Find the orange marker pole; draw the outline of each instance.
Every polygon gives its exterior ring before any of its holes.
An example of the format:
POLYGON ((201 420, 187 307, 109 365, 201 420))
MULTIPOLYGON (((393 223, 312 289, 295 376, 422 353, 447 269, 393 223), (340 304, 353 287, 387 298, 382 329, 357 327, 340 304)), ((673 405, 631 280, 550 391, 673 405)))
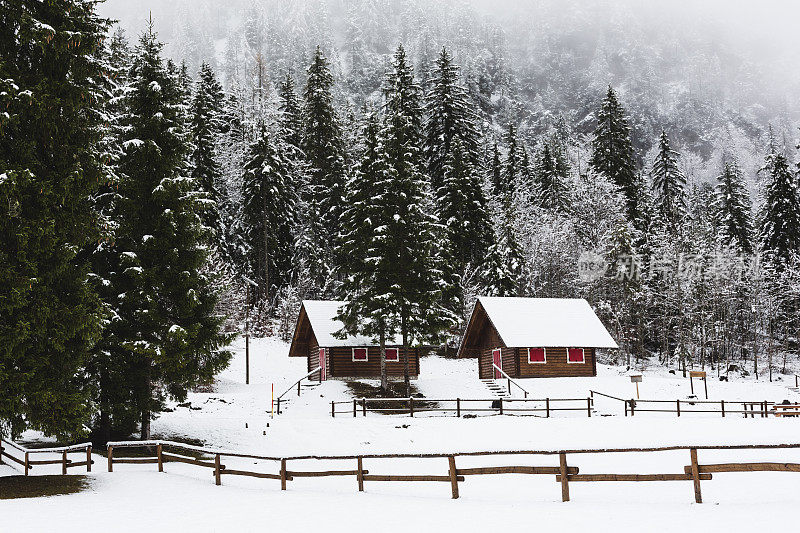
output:
POLYGON ((272 383, 271 402, 271 419, 274 418, 274 383, 272 383))

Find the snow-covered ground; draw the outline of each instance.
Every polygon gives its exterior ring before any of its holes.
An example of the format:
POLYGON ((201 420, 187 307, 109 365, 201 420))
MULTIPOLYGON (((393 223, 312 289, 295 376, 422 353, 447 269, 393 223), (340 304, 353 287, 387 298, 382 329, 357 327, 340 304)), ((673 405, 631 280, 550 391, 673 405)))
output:
MULTIPOLYGON (((262 531, 269 528, 285 531, 381 529, 391 531, 412 528, 418 531, 507 528, 580 531, 613 521, 614 530, 725 530, 782 529, 796 521, 793 510, 800 502, 800 474, 778 473, 718 474, 703 484, 704 505, 694 505, 691 482, 643 483, 571 483, 572 502, 561 503, 559 486, 551 476, 472 476, 460 485, 462 499, 452 501, 448 483, 367 483, 365 494, 358 494, 354 478, 294 479, 283 493, 277 481, 226 476, 217 488, 208 470, 170 462, 162 475, 151 465, 117 465, 113 474, 105 473, 104 458, 97 456, 89 492, 33 500, 0 500, 1 529, 19 531, 262 531)), ((251 344, 251 385, 244 385, 243 341, 237 341, 235 361, 219 378, 214 392, 190 394, 191 407, 176 407, 155 421, 152 429, 158 438, 193 438, 213 447, 276 456, 370 453, 600 448, 668 445, 707 445, 800 442, 800 419, 745 419, 739 416, 642 414, 624 418, 620 401, 597 399, 595 417, 570 412, 547 419, 537 417, 489 416, 475 418, 386 416, 330 417, 330 402, 351 399, 345 383, 333 381, 305 388, 299 399, 293 391, 282 415, 270 418, 269 407, 273 383, 276 397, 305 373, 305 359, 288 359, 286 345, 271 339, 254 339, 251 344)), ((490 393, 477 377, 476 361, 423 358, 418 388, 429 398, 487 398, 490 393)), ((688 462, 688 452, 679 451, 639 454, 575 455, 568 459, 584 473, 680 473, 688 462)), ((534 397, 586 397, 590 389, 625 398, 636 395, 627 373, 602 365, 596 378, 520 380, 534 397)), ((767 401, 800 400, 784 383, 738 379, 727 383, 709 379, 709 399, 767 401)), ((641 388, 642 398, 675 400, 689 397, 689 381, 664 371, 646 372, 641 388)), ((371 473, 446 474, 448 464, 442 459, 410 459, 399 461, 364 461, 371 473)), ((800 462, 800 450, 784 451, 700 451, 700 462, 751 461, 800 462)), ((557 465, 557 457, 459 458, 459 467, 505 464, 557 465)), ((353 464, 306 461, 290 466, 296 469, 351 469, 353 464)), ((274 471, 275 465, 226 458, 229 468, 244 467, 274 471)), ((0 476, 14 473, 9 467, 1 466, 0 476)), ((702 383, 696 381, 695 390, 702 398, 702 383)))

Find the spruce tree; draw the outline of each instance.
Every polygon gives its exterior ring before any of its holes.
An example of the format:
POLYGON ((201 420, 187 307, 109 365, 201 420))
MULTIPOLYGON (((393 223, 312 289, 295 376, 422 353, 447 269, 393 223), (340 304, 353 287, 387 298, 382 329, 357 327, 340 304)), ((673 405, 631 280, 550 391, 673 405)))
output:
POLYGON ((290 166, 284 155, 287 151, 282 143, 276 142, 263 126, 258 138, 250 148, 247 161, 244 167, 242 217, 241 228, 244 245, 245 271, 258 285, 256 299, 270 300, 280 289, 289 284, 292 268, 293 233, 295 220, 295 195, 290 182, 290 166))
POLYGON ((736 160, 724 160, 722 172, 717 178, 717 184, 714 190, 714 211, 719 233, 720 240, 723 245, 733 247, 741 253, 748 255, 753 252, 753 229, 751 215, 751 202, 744 183, 744 178, 736 160))
POLYGON ((630 135, 630 129, 624 109, 618 100, 613 88, 609 86, 608 91, 597 117, 597 126, 593 135, 592 146, 593 150, 590 165, 596 172, 604 176, 622 190, 627 200, 627 211, 629 220, 634 221, 639 217, 637 203, 639 195, 636 176, 636 167, 630 135))
POLYGON ((773 141, 761 172, 766 176, 766 186, 762 219, 761 246, 768 258, 778 266, 787 264, 793 254, 797 253, 800 246, 800 200, 797 179, 789 165, 786 156, 778 151, 773 141))
POLYGON ((101 143, 104 132, 103 104, 107 96, 106 61, 103 42, 110 23, 96 15, 96 2, 20 0, 0 3, 0 196, 0 400, 0 434, 8 427, 15 436, 28 427, 66 439, 82 435, 92 410, 84 367, 100 327, 100 304, 90 282, 88 251, 98 240, 97 218, 91 209, 98 184, 106 181, 101 143))
POLYGON ((521 156, 517 138, 517 132, 515 126, 510 123, 507 128, 505 139, 507 150, 506 158, 503 165, 500 193, 499 199, 508 207, 511 205, 514 193, 517 189, 519 184, 521 165, 521 156))
POLYGON ((451 151, 454 140, 458 139, 465 154, 469 159, 469 163, 474 169, 479 167, 479 145, 478 118, 473 104, 466 91, 458 82, 458 67, 454 64, 451 55, 444 47, 436 60, 430 83, 430 90, 426 95, 424 108, 427 119, 425 124, 423 152, 432 187, 435 192, 441 187, 444 177, 444 168, 451 151))
POLYGON ((219 140, 222 129, 222 118, 224 102, 224 94, 213 70, 208 64, 202 63, 198 80, 196 84, 189 111, 191 139, 194 147, 190 157, 193 179, 206 196, 202 212, 203 224, 212 229, 217 242, 225 236, 223 217, 225 198, 224 191, 220 191, 221 184, 221 168, 219 160, 219 140))
POLYGON ((658 213, 669 231, 673 234, 677 233, 686 216, 686 178, 680 170, 677 163, 678 153, 672 150, 666 133, 662 130, 659 142, 658 153, 652 167, 651 175, 654 199, 658 213))
POLYGON ((283 81, 279 84, 278 93, 280 101, 279 105, 280 117, 280 123, 283 139, 287 146, 294 152, 299 151, 302 145, 303 119, 301 102, 295 90, 295 84, 291 75, 287 74, 283 81))
POLYGON ((205 271, 208 255, 208 229, 201 224, 199 199, 205 198, 200 186, 188 176, 188 135, 185 122, 185 92, 179 72, 165 68, 161 55, 162 45, 157 39, 151 23, 136 47, 130 75, 130 86, 126 99, 125 125, 120 140, 123 151, 118 165, 120 200, 115 215, 119 224, 114 247, 119 256, 119 268, 109 277, 120 299, 108 328, 119 344, 115 347, 130 363, 125 381, 130 389, 140 421, 142 438, 149 439, 152 414, 161 410, 166 396, 183 399, 192 386, 209 380, 228 363, 230 353, 220 350, 231 338, 221 332, 222 318, 215 311, 217 299, 213 280, 205 271))
POLYGON ((486 251, 493 241, 492 229, 488 213, 487 201, 484 195, 479 174, 472 165, 463 145, 459 139, 455 139, 444 167, 443 182, 436 195, 438 220, 445 228, 445 233, 450 246, 455 270, 462 273, 469 265, 477 266, 482 262, 486 251))
POLYGON ((343 278, 342 293, 347 303, 339 312, 339 317, 344 324, 344 334, 361 335, 377 340, 380 347, 381 388, 386 392, 388 384, 386 369, 385 350, 388 335, 393 335, 399 328, 396 315, 390 314, 390 303, 384 298, 391 290, 392 277, 385 275, 390 266, 380 254, 386 253, 385 246, 386 231, 392 221, 392 212, 384 208, 387 202, 383 192, 387 185, 388 176, 383 155, 383 148, 380 138, 380 124, 375 114, 370 114, 362 135, 360 154, 353 175, 347 186, 346 209, 343 215, 343 232, 341 238, 341 255, 348 260, 342 261, 339 271, 343 278))
POLYGON ((548 142, 544 142, 537 158, 534 174, 534 190, 539 204, 547 209, 565 213, 569 205, 568 189, 564 181, 563 168, 559 168, 559 160, 548 142))
POLYGON ((504 194, 503 172, 502 165, 498 143, 494 142, 492 150, 492 159, 489 168, 489 177, 492 188, 492 193, 495 198, 501 198, 504 194))
POLYGON ((326 256, 332 257, 331 247, 338 237, 340 230, 340 219, 343 203, 346 157, 340 124, 333 103, 332 95, 333 77, 327 60, 318 46, 308 70, 308 76, 304 96, 302 148, 309 166, 309 181, 307 203, 312 212, 311 216, 318 220, 324 233, 315 237, 317 241, 316 246, 323 248, 326 256))
POLYGON ((521 291, 524 257, 513 230, 512 215, 505 210, 495 215, 495 240, 486 253, 486 260, 482 266, 481 276, 483 291, 486 295, 504 297, 519 296, 521 291))

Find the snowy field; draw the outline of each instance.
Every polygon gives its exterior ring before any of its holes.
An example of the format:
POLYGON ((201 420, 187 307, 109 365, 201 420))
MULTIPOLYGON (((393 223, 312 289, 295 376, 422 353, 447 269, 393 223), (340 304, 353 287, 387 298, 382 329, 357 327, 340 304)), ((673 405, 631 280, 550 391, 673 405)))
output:
MULTIPOLYGON (((570 503, 560 502, 560 488, 552 476, 472 476, 460 484, 461 500, 451 500, 449 483, 366 483, 366 493, 357 493, 355 478, 295 479, 283 493, 278 481, 223 476, 223 487, 215 486, 209 470, 171 462, 160 475, 153 465, 115 465, 115 473, 107 474, 103 457, 97 456, 88 491, 74 495, 22 500, 0 500, 0 530, 7 531, 278 531, 353 531, 358 529, 440 531, 514 528, 579 531, 610 523, 615 531, 784 529, 796 520, 793 510, 800 504, 800 474, 780 473, 716 474, 702 485, 705 504, 693 504, 692 482, 632 483, 570 483, 570 503)), ((282 415, 271 420, 268 410, 273 382, 276 396, 305 373, 305 359, 288 359, 286 344, 262 338, 251 343, 251 386, 244 385, 243 341, 238 341, 233 365, 219 376, 214 392, 190 394, 191 407, 173 407, 152 424, 155 438, 197 438, 210 447, 275 456, 333 454, 598 448, 679 445, 800 443, 800 420, 693 414, 680 417, 646 413, 624 418, 620 402, 598 400, 593 418, 578 413, 558 413, 553 418, 498 416, 472 418, 387 416, 371 414, 367 417, 330 417, 330 402, 351 399, 344 382, 331 381, 305 389, 299 399, 293 391, 282 415)), ((429 398, 490 398, 490 393, 478 379, 476 361, 423 358, 418 388, 429 398)), ((680 473, 689 462, 687 451, 638 454, 574 455, 568 460, 583 473, 680 473)), ((636 394, 628 376, 617 369, 601 366, 598 377, 519 381, 536 397, 586 397, 590 389, 625 398, 636 394)), ((768 401, 800 400, 784 383, 740 379, 727 383, 709 379, 709 399, 768 401)), ((664 372, 646 372, 641 388, 642 399, 686 399, 690 393, 687 379, 664 372)), ((445 459, 408 459, 390 461, 366 460, 364 466, 374 474, 447 474, 445 459)), ((700 463, 747 461, 800 462, 800 450, 783 451, 700 451, 700 463)), ((555 466, 558 457, 459 458, 459 468, 497 464, 555 466)), ((290 466, 295 469, 352 469, 351 463, 306 461, 290 466)), ((275 466, 225 458, 226 466, 274 471, 275 466)), ((13 469, 2 465, 0 475, 13 475, 13 469)), ((695 390, 702 398, 702 383, 696 381, 695 390)), ((37 439, 31 432, 24 439, 37 439)))

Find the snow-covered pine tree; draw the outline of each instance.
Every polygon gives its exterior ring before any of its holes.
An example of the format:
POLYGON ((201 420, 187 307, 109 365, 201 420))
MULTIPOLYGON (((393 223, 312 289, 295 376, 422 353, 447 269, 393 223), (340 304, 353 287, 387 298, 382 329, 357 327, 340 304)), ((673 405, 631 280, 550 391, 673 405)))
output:
POLYGON ((619 101, 613 88, 609 85, 607 93, 597 117, 597 126, 594 131, 592 143, 592 156, 590 160, 590 166, 598 173, 603 175, 622 190, 626 197, 628 218, 633 221, 638 217, 637 210, 637 202, 639 195, 636 177, 636 165, 630 135, 630 129, 625 111, 619 101))
POLYGON ((500 198, 503 196, 503 192, 505 188, 503 182, 503 171, 500 153, 498 144, 495 140, 492 150, 492 159, 489 165, 489 178, 492 188, 492 193, 495 198, 500 198))
POLYGON ((370 257, 385 269, 384 275, 391 281, 388 292, 380 296, 388 303, 386 317, 397 317, 403 341, 406 388, 409 393, 408 348, 410 344, 437 338, 452 316, 439 306, 441 295, 441 273, 437 267, 438 259, 435 254, 436 238, 436 221, 429 210, 432 206, 430 190, 423 172, 422 141, 422 116, 420 91, 414 80, 413 69, 407 59, 404 48, 400 46, 396 51, 385 89, 385 122, 381 135, 387 178, 379 189, 383 209, 391 215, 383 237, 370 257))
POLYGON ((308 76, 304 96, 302 148, 309 167, 309 180, 307 206, 314 211, 309 216, 317 219, 324 233, 317 236, 316 245, 322 250, 325 263, 333 260, 332 248, 340 232, 340 220, 343 204, 346 158, 341 128, 333 102, 332 93, 333 80, 328 61, 318 46, 307 72, 308 76))
POLYGON ((482 266, 481 273, 481 282, 485 295, 499 297, 519 296, 522 284, 524 257, 520 246, 514 233, 512 218, 512 214, 504 209, 500 209, 495 214, 494 232, 495 236, 494 241, 486 253, 486 259, 482 266))
POLYGON ((500 194, 498 199, 508 207, 512 204, 514 194, 518 190, 521 161, 521 156, 518 141, 516 128, 513 123, 509 123, 507 129, 505 136, 505 141, 507 149, 507 153, 503 165, 500 194))
POLYGON ((302 104, 295 90, 295 82, 291 75, 287 74, 280 84, 278 88, 280 119, 280 123, 283 139, 287 146, 298 156, 297 152, 301 151, 303 126, 302 104))
POLYGON ((290 176, 290 167, 285 155, 287 151, 282 143, 262 127, 259 137, 250 148, 244 168, 243 186, 242 219, 240 224, 244 246, 244 271, 259 285, 254 299, 269 302, 278 291, 289 283, 293 266, 292 257, 296 199, 290 176))
POLYGON ((394 213, 384 209, 387 199, 383 196, 388 177, 380 137, 380 122, 374 113, 368 117, 363 131, 357 166, 347 185, 346 209, 343 214, 343 232, 340 238, 340 253, 343 259, 340 263, 339 272, 343 280, 342 289, 343 298, 348 302, 338 313, 344 325, 342 334, 361 335, 378 340, 380 347, 381 388, 386 392, 388 384, 386 370, 385 351, 387 336, 399 330, 397 316, 390 313, 390 302, 383 298, 391 289, 392 278, 382 275, 389 267, 385 259, 374 261, 375 254, 385 253, 386 233, 394 213))
POLYGON ((149 438, 152 414, 162 409, 165 396, 184 399, 190 387, 209 380, 227 364, 231 354, 220 349, 231 340, 219 330, 223 320, 215 311, 217 296, 213 281, 203 272, 208 257, 207 236, 210 230, 201 224, 199 199, 205 197, 198 184, 188 176, 188 136, 185 120, 184 90, 179 72, 169 73, 161 57, 162 44, 158 41, 151 22, 136 46, 130 74, 130 88, 125 100, 126 109, 120 142, 123 152, 118 163, 120 200, 115 216, 119 224, 114 247, 119 255, 119 269, 109 277, 121 298, 108 327, 130 364, 125 382, 131 391, 140 421, 142 438, 149 438))
POLYGON ((493 241, 492 227, 488 211, 487 200, 484 195, 479 173, 472 165, 470 157, 460 139, 456 138, 453 142, 447 159, 443 168, 443 182, 436 194, 437 215, 440 224, 444 226, 454 262, 453 267, 456 272, 463 273, 468 266, 478 266, 483 262, 484 254, 493 241))
POLYGON ((764 193, 764 204, 762 217, 761 244, 762 249, 769 260, 777 267, 786 264, 800 248, 800 199, 797 178, 792 171, 785 155, 778 150, 774 142, 770 142, 770 150, 765 159, 765 164, 760 171, 766 177, 766 187, 764 193))
POLYGON ((541 206, 549 210, 564 212, 569 208, 569 191, 564 181, 566 176, 562 175, 563 169, 559 168, 559 160, 548 142, 543 142, 536 161, 534 173, 534 188, 536 199, 541 206))
POLYGON ((435 63, 430 82, 430 89, 426 95, 424 109, 427 119, 424 129, 424 140, 423 151, 427 169, 433 190, 437 191, 442 185, 444 178, 444 167, 449 156, 454 139, 458 139, 462 146, 463 154, 469 158, 468 164, 474 168, 480 168, 480 136, 477 125, 478 119, 474 105, 466 91, 458 82, 458 69, 447 49, 443 47, 435 63))
POLYGON ((654 200, 658 214, 670 233, 674 235, 679 232, 680 228, 686 217, 686 178, 678 167, 678 153, 672 149, 665 131, 662 130, 659 140, 658 152, 652 166, 651 175, 654 200))
POLYGON ((206 196, 201 214, 204 225, 212 229, 214 233, 214 248, 219 248, 220 240, 225 236, 224 217, 226 195, 220 189, 224 185, 221 181, 221 171, 219 159, 219 139, 222 128, 222 118, 224 102, 224 94, 213 70, 207 63, 203 62, 200 69, 198 81, 196 82, 189 112, 190 120, 190 131, 194 149, 190 155, 191 177, 206 196))
POLYGON ((753 240, 754 231, 752 221, 751 202, 744 183, 744 178, 738 163, 735 159, 730 159, 723 162, 722 172, 717 178, 717 182, 714 192, 714 212, 717 224, 721 244, 734 248, 743 254, 749 255, 754 251, 753 240))
POLYGON ((96 2, 69 0, 54 2, 19 0, 0 3, 0 178, 0 386, 0 433, 9 428, 14 437, 28 427, 68 440, 83 435, 92 409, 84 368, 100 326, 100 303, 89 282, 89 253, 83 253, 98 241, 98 226, 92 206, 98 183, 106 181, 100 144, 104 133, 102 105, 107 97, 103 43, 110 23, 96 15, 96 2))

